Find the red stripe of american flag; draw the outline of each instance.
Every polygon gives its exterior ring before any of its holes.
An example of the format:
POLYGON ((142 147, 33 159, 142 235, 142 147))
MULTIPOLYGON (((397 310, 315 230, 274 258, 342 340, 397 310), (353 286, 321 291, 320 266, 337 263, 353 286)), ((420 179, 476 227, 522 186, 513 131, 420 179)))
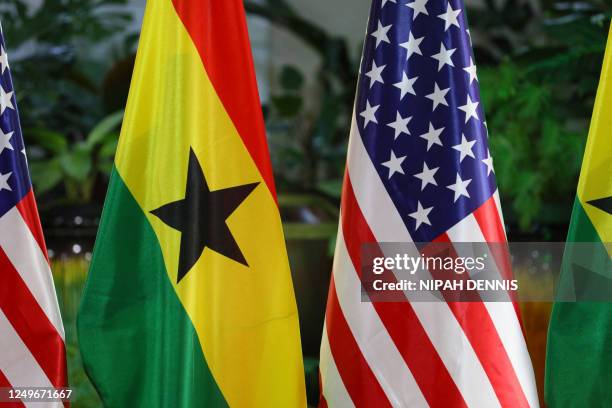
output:
POLYGON ((17 208, 33 235, 45 257, 48 259, 47 250, 41 225, 38 213, 37 206, 34 195, 33 190, 29 190, 31 191, 17 204, 17 208))
MULTIPOLYGON (((470 342, 484 369, 502 406, 512 408, 529 407, 529 404, 514 370, 513 366, 491 318, 484 304, 478 299, 474 299, 474 302, 459 302, 447 301, 449 306, 470 342)), ((434 241, 451 243, 448 235, 444 234, 434 241)), ((442 274, 438 275, 436 271, 431 271, 432 275, 442 280, 442 274)), ((450 256, 457 257, 456 253, 452 252, 450 256)), ((462 275, 461 278, 467 280, 468 276, 462 275)))
MULTIPOLYGON (((494 197, 490 197, 482 206, 475 210, 473 214, 481 230, 486 242, 488 242, 492 253, 501 275, 503 279, 512 279, 513 277, 509 254, 499 243, 506 243, 506 238, 505 229, 500 214, 501 212, 496 203, 494 197)), ((516 297, 515 293, 510 293, 513 300, 513 305, 524 337, 525 334, 519 306, 516 297)))
POLYGON ((337 295, 333 276, 332 276, 328 298, 328 303, 326 315, 326 325, 331 352, 343 382, 355 406, 371 407, 391 407, 389 400, 375 377, 370 367, 361 352, 358 345, 342 312, 337 295))
MULTIPOLYGON (((2 248, 0 246, 0 271, 2 271, 2 285, 0 289, 0 308, 45 374, 53 386, 57 388, 68 386, 67 375, 65 343, 62 337, 39 304, 22 278, 19 272, 11 262, 2 248)), ((16 206, 24 222, 38 244, 38 248, 48 261, 46 246, 33 193, 31 190, 16 206)), ((12 386, 0 370, 0 386, 12 386)), ((70 403, 66 401, 62 404, 68 408, 70 403)), ((18 404, 14 406, 23 406, 23 404, 18 404)))
MULTIPOLYGON (((0 369, 0 388, 11 388, 12 386, 8 380, 4 375, 0 369)), ((5 403, 2 403, 2 407, 11 408, 23 408, 26 406, 21 402, 13 402, 7 403, 9 402, 5 403)))
MULTIPOLYGON (((374 306, 385 327, 413 375, 430 406, 437 407, 451 406, 456 407, 467 406, 463 398, 414 312, 407 298, 405 302, 374 302, 374 306)), ((345 241, 356 271, 360 274, 361 268, 360 257, 361 245, 365 243, 375 243, 376 239, 360 209, 347 171, 344 184, 342 211, 342 222, 345 241)), ((396 280, 388 270, 389 275, 384 280, 390 282, 396 280)))
POLYGON ((54 386, 59 388, 66 385, 65 349, 63 340, 47 317, 45 313, 35 299, 23 280, 6 255, 0 247, 0 270, 2 270, 2 278, 3 284, 0 290, 0 308, 5 314, 13 327, 54 386))

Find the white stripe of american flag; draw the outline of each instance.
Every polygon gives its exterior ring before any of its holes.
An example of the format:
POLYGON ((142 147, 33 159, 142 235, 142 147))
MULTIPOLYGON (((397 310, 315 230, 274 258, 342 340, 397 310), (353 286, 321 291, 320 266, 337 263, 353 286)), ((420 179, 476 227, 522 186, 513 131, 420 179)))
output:
POLYGON ((24 281, 39 305, 62 338, 64 340, 64 330, 61 318, 50 267, 45 256, 18 209, 14 207, 0 218, 0 246, 4 251, 9 259, 24 281))
MULTIPOLYGON (((11 350, 7 352, 0 353, 0 370, 8 380, 13 387, 54 387, 38 363, 34 358, 13 327, 2 310, 0 310, 0 350, 11 350)), ((47 403, 47 407, 61 407, 62 403, 47 403)), ((35 407, 40 406, 40 403, 24 403, 28 407, 35 407)))
POLYGON ((372 304, 361 300, 361 284, 348 253, 344 240, 342 227, 340 226, 337 240, 334 264, 334 280, 339 301, 342 311, 354 337, 363 355, 377 378, 379 383, 387 395, 391 403, 396 406, 426 406, 427 404, 413 376, 393 341, 388 335, 385 328, 372 304))

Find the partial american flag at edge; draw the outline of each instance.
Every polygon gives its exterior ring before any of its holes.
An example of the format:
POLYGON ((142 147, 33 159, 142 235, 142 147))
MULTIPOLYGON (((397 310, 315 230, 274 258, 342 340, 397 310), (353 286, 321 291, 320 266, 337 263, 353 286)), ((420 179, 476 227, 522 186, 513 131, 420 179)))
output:
MULTIPOLYGON (((0 211, 0 388, 23 387, 48 388, 62 388, 67 386, 67 379, 64 332, 46 249, 28 170, 27 161, 3 34, 0 27, 0 211)), ((47 406, 62 406, 61 402, 43 404, 47 406)))
MULTIPOLYGON (((465 11, 461 0, 373 0, 362 59, 351 130, 341 208, 341 216, 321 348, 320 370, 321 388, 320 406, 341 407, 538 407, 538 399, 532 367, 523 334, 518 309, 512 302, 409 302, 362 302, 360 252, 363 244, 378 242, 505 242, 506 238, 492 161, 488 147, 488 136, 465 11)), ((507 266, 498 264, 499 272, 507 266)))

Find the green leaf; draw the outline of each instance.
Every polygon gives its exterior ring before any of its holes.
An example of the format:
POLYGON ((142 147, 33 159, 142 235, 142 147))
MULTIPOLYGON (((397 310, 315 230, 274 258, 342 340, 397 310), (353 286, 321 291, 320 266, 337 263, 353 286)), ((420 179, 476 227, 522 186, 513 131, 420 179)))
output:
POLYGON ((540 194, 542 183, 542 175, 533 171, 524 170, 522 171, 518 171, 516 178, 518 181, 518 190, 514 200, 514 207, 519 215, 519 225, 522 230, 527 231, 531 229, 531 225, 541 206, 541 199, 540 194))
POLYGON ((108 178, 110 175, 112 171, 114 164, 115 163, 111 160, 107 160, 98 164, 98 170, 108 178))
POLYGON ((303 105, 303 98, 299 96, 285 95, 283 96, 272 96, 272 102, 274 107, 278 112, 281 117, 293 117, 299 113, 303 105))
POLYGON ((105 141, 100 149, 99 154, 100 158, 104 159, 111 158, 114 156, 117 149, 118 142, 117 138, 113 138, 115 139, 105 141))
POLYGON ((90 132, 87 136, 86 142, 90 148, 100 143, 114 130, 120 125, 123 119, 124 111, 122 110, 114 113, 106 117, 95 126, 90 132))
POLYGON ((291 65, 285 65, 282 69, 280 75, 280 83, 282 87, 286 90, 291 91, 298 91, 302 89, 304 82, 304 77, 302 73, 295 67, 291 65))
POLYGON ((35 129, 31 129, 26 132, 26 136, 31 138, 35 141, 37 145, 48 151, 52 153, 59 154, 64 153, 68 148, 68 144, 65 136, 61 133, 50 130, 37 128, 35 129))
POLYGON ((328 195, 340 199, 342 191, 343 179, 341 178, 337 179, 322 181, 318 183, 317 188, 321 191, 328 195))
POLYGON ((63 173, 60 165, 58 159, 53 159, 29 163, 29 169, 36 192, 36 193, 41 195, 54 188, 61 183, 63 177, 63 173))
POLYGON ((80 144, 73 151, 65 153, 59 157, 59 162, 63 172, 71 178, 77 181, 82 182, 86 181, 90 175, 92 168, 92 161, 85 145, 80 144))

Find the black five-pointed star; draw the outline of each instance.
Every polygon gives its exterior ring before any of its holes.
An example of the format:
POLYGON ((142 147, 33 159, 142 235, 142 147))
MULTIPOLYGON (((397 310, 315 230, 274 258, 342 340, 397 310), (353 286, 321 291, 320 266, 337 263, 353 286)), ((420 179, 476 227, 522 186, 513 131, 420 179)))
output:
POLYGON ((169 226, 181 232, 181 237, 177 283, 192 269, 206 247, 246 266, 249 265, 227 225, 226 220, 249 195, 256 188, 259 183, 252 183, 218 190, 210 191, 202 169, 194 152, 190 149, 185 197, 184 199, 167 204, 150 212, 169 226))

